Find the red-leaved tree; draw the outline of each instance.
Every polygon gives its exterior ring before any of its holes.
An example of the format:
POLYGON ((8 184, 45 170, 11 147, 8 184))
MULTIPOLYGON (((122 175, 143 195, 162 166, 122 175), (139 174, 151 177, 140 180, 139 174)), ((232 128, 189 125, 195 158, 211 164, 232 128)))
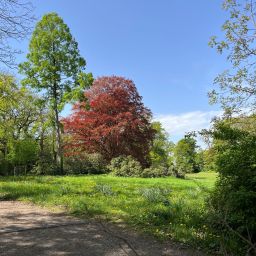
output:
POLYGON ((154 135, 154 131, 151 126, 150 122, 152 115, 150 110, 143 105, 142 98, 138 93, 135 84, 130 80, 120 77, 112 76, 110 77, 102 77, 95 80, 91 88, 85 92, 85 97, 87 101, 78 103, 73 106, 73 113, 68 117, 63 120, 64 128, 65 132, 69 138, 69 141, 66 145, 66 152, 77 152, 85 151, 90 153, 95 152, 101 153, 105 159, 110 160, 115 157, 122 155, 130 155, 140 161, 142 165, 146 166, 149 149, 154 135))

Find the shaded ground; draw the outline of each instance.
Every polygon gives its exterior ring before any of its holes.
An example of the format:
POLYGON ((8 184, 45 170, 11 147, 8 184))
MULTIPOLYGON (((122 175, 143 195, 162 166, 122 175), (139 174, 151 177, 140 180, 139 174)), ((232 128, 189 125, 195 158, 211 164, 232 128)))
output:
POLYGON ((176 245, 168 243, 161 243, 148 237, 140 235, 109 223, 103 223, 99 221, 83 220, 65 215, 63 212, 52 212, 34 205, 11 201, 0 201, 0 255, 3 256, 51 256, 67 255, 92 256, 138 256, 146 255, 153 256, 163 255, 178 256, 195 256, 204 255, 199 252, 181 248, 176 245))

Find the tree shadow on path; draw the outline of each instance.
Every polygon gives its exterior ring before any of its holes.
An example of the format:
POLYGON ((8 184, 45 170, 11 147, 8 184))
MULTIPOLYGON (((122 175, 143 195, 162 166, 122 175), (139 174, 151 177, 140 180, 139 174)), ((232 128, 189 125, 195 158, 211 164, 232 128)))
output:
POLYGON ((47 256, 72 255, 86 256, 128 256, 146 255, 153 256, 163 255, 178 256, 197 256, 202 254, 198 252, 179 248, 171 244, 165 244, 151 238, 140 235, 131 231, 128 231, 109 223, 103 223, 99 221, 87 220, 83 220, 68 216, 61 212, 51 212, 45 209, 29 204, 11 201, 0 201, 0 256, 47 256))

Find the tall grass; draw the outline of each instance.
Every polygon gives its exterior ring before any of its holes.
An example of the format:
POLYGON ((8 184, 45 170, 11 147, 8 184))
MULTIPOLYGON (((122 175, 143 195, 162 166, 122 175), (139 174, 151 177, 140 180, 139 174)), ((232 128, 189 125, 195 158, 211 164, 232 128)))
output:
POLYGON ((18 200, 29 201, 41 205, 52 207, 60 206, 70 213, 83 217, 99 217, 108 219, 114 221, 121 220, 134 227, 163 239, 171 239, 196 246, 209 246, 213 239, 210 232, 205 224, 207 212, 204 203, 209 191, 213 188, 216 177, 216 173, 200 173, 187 175, 186 179, 178 179, 173 177, 148 179, 140 178, 124 178, 100 175, 92 176, 68 176, 64 177, 46 176, 8 177, 0 178, 0 200, 18 200))

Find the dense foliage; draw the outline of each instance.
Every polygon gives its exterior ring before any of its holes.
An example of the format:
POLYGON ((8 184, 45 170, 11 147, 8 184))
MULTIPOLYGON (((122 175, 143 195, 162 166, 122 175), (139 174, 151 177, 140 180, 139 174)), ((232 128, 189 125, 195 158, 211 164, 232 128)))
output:
POLYGON ((65 168, 67 174, 100 174, 108 172, 106 160, 98 153, 93 153, 89 154, 85 152, 79 154, 71 155, 65 158, 64 163, 64 170, 65 168))
POLYGON ((118 156, 120 157, 113 158, 108 166, 108 168, 113 174, 117 176, 130 177, 140 177, 142 172, 142 168, 140 163, 131 156, 118 156))
POLYGON ((189 136, 185 136, 184 138, 179 141, 178 142, 174 149, 175 169, 176 172, 178 176, 184 176, 185 173, 198 172, 199 172, 201 167, 200 164, 200 160, 199 155, 196 150, 197 148, 196 141, 193 137, 189 136))
POLYGON ((154 122, 153 121, 152 126, 155 131, 154 139, 152 145, 150 149, 150 154, 149 152, 151 164, 153 166, 162 166, 168 168, 172 163, 172 152, 174 145, 169 139, 169 135, 168 134, 162 126, 163 125, 159 122, 154 122))
POLYGON ((59 118, 59 113, 67 102, 74 98, 76 99, 81 96, 81 92, 88 83, 87 76, 83 73, 85 66, 85 61, 83 57, 81 57, 78 48, 78 44, 72 36, 68 27, 56 13, 50 13, 43 16, 43 18, 37 24, 32 36, 29 47, 29 52, 27 55, 27 61, 21 64, 20 65, 20 72, 25 75, 22 84, 34 88, 44 94, 44 98, 48 103, 53 113, 52 118, 53 130, 56 138, 54 142, 55 147, 54 152, 56 161, 56 165, 61 173, 63 172, 63 159, 61 131, 61 124, 59 118))
POLYGON ((218 182, 211 198, 209 207, 213 207, 215 219, 214 220, 215 226, 221 234, 222 241, 230 253, 236 252, 236 255, 242 255, 248 249, 252 252, 256 253, 255 247, 256 237, 256 223, 255 219, 256 213, 256 206, 255 202, 256 194, 256 136, 247 131, 241 130, 226 122, 217 123, 213 135, 215 140, 214 147, 216 154, 216 169, 219 174, 218 182))
POLYGON ((213 208, 213 215, 217 218, 212 221, 212 226, 216 228, 217 234, 222 238, 221 245, 223 253, 237 255, 256 255, 256 214, 256 200, 255 165, 256 161, 255 112, 255 100, 256 92, 255 87, 256 75, 255 70, 256 66, 254 61, 256 53, 255 42, 255 37, 256 25, 255 21, 256 15, 256 2, 248 0, 243 1, 225 0, 223 3, 224 10, 228 12, 229 17, 225 22, 222 27, 225 34, 222 40, 212 37, 210 45, 216 48, 219 53, 225 52, 227 59, 231 64, 231 68, 218 75, 215 80, 215 84, 220 86, 210 93, 210 99, 212 103, 220 103, 227 117, 221 121, 217 121, 213 130, 213 150, 215 161, 214 165, 219 174, 220 174, 216 189, 212 196, 211 200, 213 208), (234 119, 234 112, 236 115, 234 119))
POLYGON ((161 166, 152 166, 148 168, 145 168, 140 175, 140 177, 147 178, 151 178, 164 177, 168 176, 173 175, 169 168, 163 167, 165 166, 159 165, 161 166))
POLYGON ((0 174, 12 174, 19 173, 19 171, 26 172, 27 169, 31 168, 35 162, 38 150, 34 135, 38 132, 36 125, 37 117, 40 111, 38 103, 38 98, 29 91, 18 86, 14 77, 10 75, 1 73, 0 76, 0 146, 0 174))
POLYGON ((139 161, 145 167, 148 163, 148 154, 152 140, 154 135, 154 131, 150 124, 151 114, 150 110, 146 108, 142 102, 142 99, 132 81, 121 77, 111 76, 113 77, 101 77, 94 81, 92 87, 85 92, 86 101, 75 104, 73 108, 73 114, 63 120, 66 135, 72 136, 66 147, 67 152, 84 150, 91 153, 96 152, 100 153, 105 159, 109 161, 113 158, 123 155, 127 156, 130 155, 139 161), (89 110, 87 107, 89 104, 89 110))

